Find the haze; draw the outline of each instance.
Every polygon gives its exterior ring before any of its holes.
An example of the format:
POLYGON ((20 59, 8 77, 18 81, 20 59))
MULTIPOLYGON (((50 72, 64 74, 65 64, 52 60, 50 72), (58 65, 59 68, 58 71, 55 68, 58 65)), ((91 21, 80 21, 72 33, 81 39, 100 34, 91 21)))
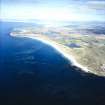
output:
POLYGON ((104 21, 105 15, 105 0, 77 0, 79 1, 73 0, 2 0, 1 3, 1 14, 0 18, 5 20, 9 19, 22 20, 28 20, 35 19, 47 21, 104 21))

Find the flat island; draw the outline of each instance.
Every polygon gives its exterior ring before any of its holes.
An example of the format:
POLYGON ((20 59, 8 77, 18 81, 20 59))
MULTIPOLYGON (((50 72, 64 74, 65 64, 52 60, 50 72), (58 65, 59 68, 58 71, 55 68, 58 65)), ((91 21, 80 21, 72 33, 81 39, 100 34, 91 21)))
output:
POLYGON ((105 76, 105 34, 97 33, 94 32, 94 30, 84 29, 78 29, 70 28, 69 26, 59 27, 47 27, 43 26, 37 27, 32 26, 27 27, 29 26, 25 27, 14 28, 11 32, 10 35, 16 37, 26 37, 36 39, 48 44, 52 46, 57 50, 65 57, 71 60, 69 61, 72 61, 72 64, 77 66, 81 68, 83 68, 81 69, 87 72, 90 72, 100 76, 105 76))

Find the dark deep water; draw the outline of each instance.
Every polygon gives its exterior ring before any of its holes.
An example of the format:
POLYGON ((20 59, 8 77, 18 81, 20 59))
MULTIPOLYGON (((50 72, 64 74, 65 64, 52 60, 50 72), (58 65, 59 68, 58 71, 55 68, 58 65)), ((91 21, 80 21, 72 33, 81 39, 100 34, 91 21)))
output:
POLYGON ((92 74, 87 74, 79 70, 77 71, 78 68, 70 66, 68 61, 62 57, 59 53, 49 46, 42 43, 41 42, 26 38, 19 38, 11 37, 10 38, 9 33, 11 29, 17 26, 26 25, 23 23, 9 23, 4 22, 0 23, 0 105, 105 105, 105 78, 96 76, 92 74))

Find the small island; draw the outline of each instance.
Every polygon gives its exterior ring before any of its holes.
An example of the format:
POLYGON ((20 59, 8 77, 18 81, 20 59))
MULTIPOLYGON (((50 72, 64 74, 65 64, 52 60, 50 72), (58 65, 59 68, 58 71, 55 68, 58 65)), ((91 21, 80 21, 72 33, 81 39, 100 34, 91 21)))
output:
POLYGON ((36 39, 48 44, 52 46, 57 50, 65 57, 71 61, 72 59, 72 64, 77 66, 81 68, 83 70, 87 72, 93 73, 100 76, 105 76, 105 34, 98 34, 92 31, 84 29, 78 29, 70 28, 69 26, 59 27, 46 27, 42 26, 44 27, 24 27, 14 28, 10 34, 11 36, 18 37, 26 37, 36 39))

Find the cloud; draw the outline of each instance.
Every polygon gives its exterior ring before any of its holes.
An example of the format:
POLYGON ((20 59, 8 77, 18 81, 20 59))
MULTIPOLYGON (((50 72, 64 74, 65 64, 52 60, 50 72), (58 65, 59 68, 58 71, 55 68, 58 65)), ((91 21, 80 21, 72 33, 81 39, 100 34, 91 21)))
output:
POLYGON ((100 1, 96 0, 98 1, 88 1, 87 4, 90 8, 98 10, 105 10, 105 1, 100 1))
POLYGON ((4 4, 36 4, 41 2, 38 0, 1 0, 1 3, 4 4))
MULTIPOLYGON (((51 14, 55 14, 55 12, 59 10, 59 12, 57 12, 57 16, 61 11, 62 14, 62 9, 66 9, 64 10, 69 13, 66 14, 72 14, 72 16, 75 15, 74 17, 79 17, 86 19, 84 18, 91 19, 95 19, 99 18, 101 19, 99 20, 104 19, 105 15, 105 0, 1 0, 3 4, 1 7, 2 7, 2 14, 5 18, 8 14, 10 17, 13 17, 13 15, 17 14, 16 17, 19 13, 19 18, 21 13, 22 17, 24 15, 25 17, 30 16, 32 15, 34 17, 36 17, 36 11, 40 13, 45 13, 40 11, 41 10, 51 10, 54 12, 51 14), (14 9, 14 13, 13 11, 14 9), (10 15, 11 13, 11 16, 10 15), (33 15, 34 14, 34 16, 33 15)), ((48 12, 51 13, 51 11, 48 12)), ((41 15, 40 17, 42 17, 41 15)))

